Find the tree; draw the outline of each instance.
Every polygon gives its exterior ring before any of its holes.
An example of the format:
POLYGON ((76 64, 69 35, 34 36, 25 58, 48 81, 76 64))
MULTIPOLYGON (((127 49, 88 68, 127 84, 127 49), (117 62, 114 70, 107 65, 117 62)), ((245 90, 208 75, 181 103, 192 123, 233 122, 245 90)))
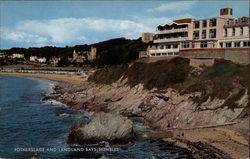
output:
POLYGON ((66 66, 69 66, 70 64, 70 62, 67 57, 63 57, 58 63, 58 66, 62 67, 66 66))

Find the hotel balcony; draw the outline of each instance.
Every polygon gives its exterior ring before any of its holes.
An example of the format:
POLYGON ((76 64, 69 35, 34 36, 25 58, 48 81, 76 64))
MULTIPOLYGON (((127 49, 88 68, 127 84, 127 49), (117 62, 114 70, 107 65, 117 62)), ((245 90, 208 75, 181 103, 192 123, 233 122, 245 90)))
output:
POLYGON ((183 41, 188 40, 188 37, 179 37, 177 38, 170 38, 156 39, 155 38, 154 43, 158 43, 169 42, 179 41, 183 41))
POLYGON ((158 30, 156 32, 156 34, 162 34, 171 33, 180 32, 184 32, 188 31, 188 28, 181 28, 177 29, 165 30, 159 31, 161 30, 158 30))

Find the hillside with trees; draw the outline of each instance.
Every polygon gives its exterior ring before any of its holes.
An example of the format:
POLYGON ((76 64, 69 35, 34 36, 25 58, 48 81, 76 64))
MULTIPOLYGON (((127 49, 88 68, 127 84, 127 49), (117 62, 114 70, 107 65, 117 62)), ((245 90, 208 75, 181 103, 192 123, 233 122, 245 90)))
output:
MULTIPOLYGON (((68 64, 64 66, 66 66, 70 63, 66 60, 69 58, 72 58, 74 49, 76 51, 88 51, 90 50, 92 46, 97 48, 97 59, 92 62, 87 61, 85 64, 92 64, 90 65, 95 66, 102 67, 108 65, 118 65, 120 64, 129 62, 137 59, 139 55, 139 51, 146 50, 148 44, 144 44, 141 40, 141 38, 135 40, 131 40, 123 38, 115 38, 117 39, 112 39, 105 41, 93 44, 88 45, 86 44, 82 45, 68 46, 64 47, 46 46, 38 48, 33 47, 27 48, 13 48, 6 50, 1 50, 1 52, 5 52, 8 56, 15 53, 24 54, 26 60, 28 60, 30 56, 44 57, 48 60, 47 61, 53 57, 59 57, 64 61, 60 62, 64 64, 61 65, 68 64)), ((72 65, 76 64, 73 61, 72 65)))

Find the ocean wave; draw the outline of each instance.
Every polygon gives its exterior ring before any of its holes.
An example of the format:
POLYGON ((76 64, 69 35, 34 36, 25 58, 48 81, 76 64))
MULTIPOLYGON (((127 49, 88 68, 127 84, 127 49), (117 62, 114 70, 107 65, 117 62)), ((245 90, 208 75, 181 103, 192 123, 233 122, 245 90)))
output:
POLYGON ((52 99, 47 100, 43 101, 45 104, 56 105, 67 107, 67 105, 62 103, 59 101, 52 99))

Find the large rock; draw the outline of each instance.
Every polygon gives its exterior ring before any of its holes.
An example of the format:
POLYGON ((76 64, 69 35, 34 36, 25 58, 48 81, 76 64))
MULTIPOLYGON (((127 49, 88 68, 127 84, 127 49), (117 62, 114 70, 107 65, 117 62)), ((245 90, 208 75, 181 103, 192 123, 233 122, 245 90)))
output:
POLYGON ((88 144, 97 143, 103 141, 107 141, 114 144, 119 143, 125 143, 130 141, 133 137, 133 124, 131 120, 130 120, 126 117, 115 114, 100 112, 96 113, 95 112, 93 119, 90 123, 86 124, 74 124, 71 129, 71 131, 68 138, 68 144, 88 144))

